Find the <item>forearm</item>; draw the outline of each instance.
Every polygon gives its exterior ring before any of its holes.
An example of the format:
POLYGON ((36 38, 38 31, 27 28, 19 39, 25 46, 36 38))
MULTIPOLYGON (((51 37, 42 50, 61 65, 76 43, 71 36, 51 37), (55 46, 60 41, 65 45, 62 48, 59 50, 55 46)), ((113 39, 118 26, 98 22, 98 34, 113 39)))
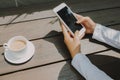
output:
POLYGON ((105 43, 116 48, 120 49, 120 31, 114 30, 106 27, 99 24, 97 24, 94 31, 93 36, 93 38, 97 40, 105 43))
POLYGON ((72 64, 75 69, 87 80, 112 80, 109 76, 99 69, 94 65, 92 64, 85 54, 76 54, 72 61, 72 64))

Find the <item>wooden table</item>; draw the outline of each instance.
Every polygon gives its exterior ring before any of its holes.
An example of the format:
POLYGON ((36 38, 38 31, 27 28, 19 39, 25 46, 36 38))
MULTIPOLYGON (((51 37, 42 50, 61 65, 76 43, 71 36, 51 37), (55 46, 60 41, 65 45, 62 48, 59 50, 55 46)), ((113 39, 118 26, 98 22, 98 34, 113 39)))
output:
MULTIPOLYGON (((104 25, 111 28, 115 29, 120 30, 120 0, 60 0, 62 1, 55 2, 51 2, 47 4, 36 5, 29 7, 23 7, 15 9, 11 8, 5 10, 1 9, 0 14, 0 80, 53 80, 84 80, 84 79, 71 65, 71 58, 69 52, 66 47, 63 40, 63 37, 59 23, 56 16, 55 15, 52 11, 52 8, 57 5, 63 1, 64 1, 70 6, 73 11, 77 13, 85 16, 89 16, 96 22, 104 25), (28 62, 24 64, 20 65, 12 65, 5 61, 4 56, 4 49, 1 45, 6 42, 12 37, 17 35, 21 35, 26 37, 28 39, 35 45, 35 50, 36 48, 35 54, 32 59, 28 62)), ((92 39, 92 35, 86 35, 82 41, 81 42, 81 49, 83 53, 87 54, 87 55, 94 64, 104 71, 113 78, 117 80, 120 80, 120 50, 111 47, 105 44, 98 41, 92 39)))

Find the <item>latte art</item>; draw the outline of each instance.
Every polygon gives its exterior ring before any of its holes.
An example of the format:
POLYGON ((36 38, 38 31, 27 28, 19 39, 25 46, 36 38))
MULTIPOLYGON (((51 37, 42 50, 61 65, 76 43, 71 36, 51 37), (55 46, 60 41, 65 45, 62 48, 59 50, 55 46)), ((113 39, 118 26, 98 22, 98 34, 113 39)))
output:
POLYGON ((13 42, 12 42, 10 46, 11 49, 15 51, 21 50, 21 49, 25 48, 26 44, 26 42, 22 40, 17 40, 13 42))

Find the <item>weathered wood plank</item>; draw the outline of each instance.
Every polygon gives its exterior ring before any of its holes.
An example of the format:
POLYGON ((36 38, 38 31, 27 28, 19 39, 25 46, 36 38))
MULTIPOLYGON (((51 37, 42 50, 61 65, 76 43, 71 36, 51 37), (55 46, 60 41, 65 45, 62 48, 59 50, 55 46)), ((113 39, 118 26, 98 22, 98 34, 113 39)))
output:
MULTIPOLYGON (((46 35, 49 36, 59 34, 58 32, 61 32, 61 29, 58 21, 56 21, 56 18, 47 18, 49 19, 45 19, 32 21, 20 23, 7 25, 1 26, 0 27, 0 45, 1 45, 6 42, 7 42, 8 39, 12 37, 17 35, 21 35, 26 36, 29 40, 39 38, 45 37, 46 35)), ((120 30, 120 25, 113 25, 114 24, 119 24, 120 22, 120 15, 117 14, 120 14, 120 8, 115 8, 117 9, 111 9, 98 11, 83 13, 80 14, 84 15, 89 16, 96 22, 100 23, 104 25, 111 25, 112 23, 112 26, 108 26, 110 27, 115 28, 118 30, 120 30)))
MULTIPOLYGON (((84 80, 82 76, 75 70, 73 68, 70 64, 70 62, 64 62, 66 61, 62 62, 61 62, 49 65, 44 66, 31 69, 18 72, 13 73, 11 74, 5 75, 0 77, 0 80, 25 80, 29 79, 30 80, 36 79, 37 80, 84 80)), ((92 58, 95 58, 94 61, 95 62, 98 64, 100 64, 96 66, 98 67, 114 79, 117 80, 119 80, 120 78, 120 72, 119 74, 120 68, 119 69, 120 65, 120 59, 114 57, 112 56, 98 55, 94 55, 96 56, 92 56, 92 58), (102 61, 101 63, 97 63, 97 62, 101 61, 102 61), (106 64, 106 59, 107 61, 108 62, 110 63, 107 63, 106 64), (109 62, 108 60, 110 60, 109 62)), ((111 52, 112 51, 108 51, 107 54, 111 52)), ((103 54, 107 53, 105 52, 106 53, 101 53, 103 54)), ((95 63, 93 64, 97 65, 95 63)), ((120 58, 120 54, 119 57, 120 58)))
MULTIPOLYGON (((58 61, 70 59, 70 56, 68 51, 63 41, 63 37, 57 36, 58 37, 43 39, 32 41, 34 44, 36 49, 35 54, 35 55, 32 59, 32 60, 27 63, 23 65, 16 66, 8 64, 4 59, 4 56, 2 55, 4 51, 4 50, 1 46, 0 49, 0 74, 8 73, 14 71, 20 70, 32 67, 44 65, 50 63, 52 63, 58 61)), ((100 53, 98 52, 103 51, 107 49, 109 49, 103 45, 97 43, 91 42, 87 39, 83 39, 81 42, 82 44, 81 43, 82 47, 82 53, 87 54, 92 54, 90 53, 94 54, 94 52, 97 53, 95 52, 100 53), (92 46, 94 47, 91 47, 92 46)), ((110 56, 120 57, 120 54, 119 53, 114 51, 111 51, 107 50, 109 51, 103 54, 107 54, 105 55, 110 54, 110 56)))
MULTIPOLYGON (((51 62, 51 59, 54 60, 52 62, 59 61, 59 60, 64 60, 64 57, 67 57, 68 55, 65 54, 68 53, 68 51, 67 52, 65 47, 64 44, 60 44, 64 42, 61 42, 61 40, 58 39, 54 39, 57 40, 57 42, 56 45, 54 45, 55 44, 45 40, 38 40, 38 41, 33 41, 34 45, 35 45, 35 48, 36 50, 35 50, 35 56, 32 58, 32 60, 29 62, 23 65, 16 66, 8 64, 7 62, 5 62, 5 60, 4 60, 4 56, 0 56, 1 58, 0 58, 0 62, 2 62, 2 63, 0 63, 1 66, 0 67, 2 68, 0 69, 0 73, 10 72, 16 70, 24 69, 24 68, 32 67, 32 66, 41 65, 41 62, 42 64, 46 64, 51 62), (5 69, 5 66, 7 68, 8 67, 8 69, 5 69), (59 52, 59 50, 63 50, 59 52), (59 41, 60 43, 58 43, 59 41), (58 46, 57 44, 59 44, 58 46), (60 47, 59 45, 61 45, 60 47), (63 47, 62 49, 61 47, 63 47), (65 52, 64 54, 63 52, 65 52), (57 48, 58 48, 58 51, 57 48), (56 47, 58 47, 56 48, 56 47), (65 56, 63 57, 63 56, 65 56), (48 62, 46 63, 46 62, 48 62), (56 46, 57 45, 57 46, 56 46), (60 48, 60 49, 59 49, 60 48), (63 52, 62 51, 63 51, 63 52), (3 70, 4 69, 4 70, 3 70)), ((3 51, 3 48, 1 48, 0 54, 2 55, 4 51, 3 51)), ((50 41, 54 41, 53 39, 51 40, 50 41)), ((49 39, 48 39, 49 40, 49 39)), ((56 42, 56 41, 55 41, 56 42)))
POLYGON ((38 11, 30 13, 23 13, 22 15, 22 13, 11 15, 6 16, 8 15, 5 16, 1 16, 0 19, 0 25, 5 24, 7 24, 19 22, 30 21, 30 20, 33 21, 31 20, 41 19, 54 16, 56 15, 52 12, 54 11, 48 10, 44 11, 38 11), (49 16, 48 17, 48 15, 49 15, 49 16))
MULTIPOLYGON (((120 8, 116 8, 114 9, 110 9, 97 11, 84 13, 82 15, 91 17, 95 22, 100 23, 105 25, 109 25, 118 24, 120 23, 120 18, 119 20, 120 16, 120 15, 117 14, 120 14, 120 8), (117 15, 119 16, 114 16, 117 15), (94 13, 95 13, 95 14, 94 15, 94 13), (109 20, 110 20, 110 21, 109 22, 109 20)), ((79 12, 79 14, 80 14, 80 13, 79 12)), ((119 30, 120 30, 120 29, 119 28, 119 30)))
MULTIPOLYGON (((2 9, 2 8, 5 9, 5 8, 11 8, 12 6, 13 8, 15 7, 16 8, 17 7, 18 8, 18 7, 23 7, 23 6, 31 6, 31 5, 42 5, 43 7, 46 7, 45 9, 47 8, 47 9, 49 9, 48 5, 51 7, 53 3, 54 6, 54 5, 62 2, 68 2, 68 1, 73 3, 73 2, 80 2, 79 0, 72 1, 72 0, 60 0, 60 1, 57 1, 57 0, 34 0, 34 1, 33 0, 22 0, 22 1, 17 1, 18 6, 16 6, 15 1, 13 0, 12 1, 3 0, 0 2, 0 9, 2 9), (47 7, 46 6, 47 6, 47 7)), ((86 3, 89 2, 89 1, 93 3, 93 2, 95 2, 96 0, 85 0, 86 3)), ((102 0, 103 3, 106 2, 107 0, 103 2, 102 0)), ((83 2, 83 1, 80 1, 83 2)), ((111 1, 111 0, 110 1, 111 1)), ((118 1, 117 1, 118 2, 118 1)), ((115 2, 114 2, 115 3, 115 2)))
POLYGON ((0 16, 0 24, 5 24, 19 22, 23 21, 27 21, 37 19, 44 18, 48 17, 55 16, 52 11, 47 9, 51 9, 62 2, 66 2, 72 9, 75 12, 84 12, 94 10, 101 9, 112 8, 116 7, 120 7, 120 1, 118 0, 117 1, 111 0, 100 0, 102 1, 98 0, 62 0, 64 1, 60 0, 62 1, 56 1, 55 3, 55 1, 44 4, 41 4, 38 6, 39 5, 35 6, 30 6, 16 9, 4 10, 3 9, 1 13, 0 14, 1 18, 0 16), (43 13, 44 11, 42 11, 40 10, 49 10, 45 12, 47 13, 45 14, 43 13))
POLYGON ((22 23, 14 24, 3 26, 0 27, 0 40, 1 38, 0 43, 1 44, 5 43, 8 39, 14 36, 21 35, 22 35, 28 38, 29 39, 41 38, 46 36, 46 37, 50 35, 56 34, 58 30, 58 32, 61 30, 58 22, 54 23, 56 24, 49 23, 52 21, 56 19, 57 18, 52 18, 48 19, 44 19, 42 20, 33 21, 22 23))
POLYGON ((39 67, 37 68, 24 71, 11 74, 2 76, 1 75, 0 80, 29 80, 27 79, 32 80, 34 79, 39 80, 85 80, 73 69, 72 68, 69 62, 59 62, 61 63, 52 64, 47 66, 39 67))
MULTIPOLYGON (((35 56, 27 63, 26 64, 17 66, 9 64, 5 62, 3 54, 4 50, 3 47, 0 47, 0 75, 11 72, 18 71, 20 71, 6 75, 0 77, 0 80, 22 80, 31 79, 31 80, 35 79, 40 80, 40 79, 45 80, 71 80, 77 80, 82 78, 71 68, 70 63, 62 62, 58 61, 66 60, 70 60, 70 55, 63 42, 63 38, 61 35, 61 30, 58 22, 53 23, 55 24, 50 23, 53 22, 57 19, 55 18, 50 18, 32 21, 29 20, 37 19, 54 16, 54 15, 51 10, 39 12, 39 10, 31 14, 26 16, 26 14, 14 15, 7 18, 6 18, 9 23, 13 21, 13 22, 28 21, 30 21, 28 22, 24 22, 15 24, 0 26, 0 45, 1 45, 13 36, 17 35, 21 35, 25 36, 34 43, 34 44, 36 48, 35 56), (54 62, 60 62, 54 64, 50 65, 47 64, 55 63, 54 62), (53 38, 53 35, 58 35, 56 34, 60 35, 56 37, 54 36, 53 38), (43 39, 43 37, 50 37, 52 38, 47 38, 43 39), (31 69, 29 68, 34 68, 35 69, 31 69), (47 66, 42 66, 45 65, 47 66)), ((118 7, 120 6, 118 2, 116 1, 111 0, 108 0, 104 1, 97 1, 93 4, 92 1, 88 2, 87 1, 85 5, 79 5, 81 4, 75 2, 76 5, 69 3, 73 10, 73 11, 77 12, 85 12, 85 13, 79 13, 86 16, 90 16, 93 20, 104 25, 112 25, 114 26, 108 26, 119 30, 120 30, 120 16, 117 14, 120 14, 120 8, 113 8, 111 7, 118 7), (111 8, 113 9, 110 9, 97 11, 87 12, 87 14, 85 11, 89 11, 99 9, 104 9, 106 8, 111 8), (100 3, 97 7, 98 4, 100 2, 105 4, 101 5, 100 3), (95 8, 89 6, 96 6, 95 8), (87 7, 83 8, 82 7, 86 6, 87 7), (86 5, 90 3, 90 5, 86 5), (117 25, 113 25, 115 24, 119 24, 117 25), (81 8, 77 7, 80 6, 81 8)), ((120 56, 119 51, 117 52, 112 50, 111 51, 107 45, 107 47, 100 43, 93 40, 92 42, 87 39, 83 39, 81 42, 82 46, 82 52, 85 54, 96 54, 94 55, 89 55, 89 57, 93 63, 103 70, 107 72, 109 74, 115 79, 120 79, 119 74, 120 76, 120 64, 120 56)))

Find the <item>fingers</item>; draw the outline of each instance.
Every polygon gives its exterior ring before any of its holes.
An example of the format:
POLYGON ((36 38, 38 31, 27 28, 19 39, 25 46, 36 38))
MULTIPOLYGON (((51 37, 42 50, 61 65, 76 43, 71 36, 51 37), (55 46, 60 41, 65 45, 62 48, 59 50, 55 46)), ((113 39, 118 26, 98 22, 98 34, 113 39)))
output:
POLYGON ((60 22, 61 27, 63 32, 64 37, 66 38, 70 38, 70 32, 69 34, 63 23, 60 22))
POLYGON ((83 18, 77 20, 79 21, 75 22, 79 24, 81 23, 85 21, 86 21, 86 17, 81 17, 83 18))
POLYGON ((86 18, 88 17, 84 17, 80 15, 76 14, 76 16, 78 19, 79 20, 75 23, 80 24, 85 21, 86 21, 86 18))
POLYGON ((75 15, 77 19, 80 19, 84 17, 81 15, 79 15, 75 13, 73 14, 75 15))
POLYGON ((80 19, 75 23, 80 24, 82 24, 85 25, 83 24, 90 21, 90 18, 88 17, 84 17, 80 19))
POLYGON ((85 33, 82 33, 82 34, 80 33, 80 31, 77 31, 75 33, 74 38, 77 39, 81 40, 84 37, 85 33), (81 34, 81 35, 80 35, 81 34))
POLYGON ((75 33, 74 38, 75 40, 79 40, 79 36, 77 35, 79 35, 79 31, 77 30, 75 33))
MULTIPOLYGON (((83 33, 80 35, 79 35, 79 39, 81 39, 85 36, 85 32, 83 33)), ((80 30, 79 33, 80 34, 80 30)))
POLYGON ((74 13, 74 14, 78 20, 76 23, 78 24, 83 23, 90 20, 90 17, 87 16, 85 17, 81 15, 74 13))
POLYGON ((67 30, 63 24, 61 24, 61 27, 64 35, 67 35, 68 34, 67 30))

